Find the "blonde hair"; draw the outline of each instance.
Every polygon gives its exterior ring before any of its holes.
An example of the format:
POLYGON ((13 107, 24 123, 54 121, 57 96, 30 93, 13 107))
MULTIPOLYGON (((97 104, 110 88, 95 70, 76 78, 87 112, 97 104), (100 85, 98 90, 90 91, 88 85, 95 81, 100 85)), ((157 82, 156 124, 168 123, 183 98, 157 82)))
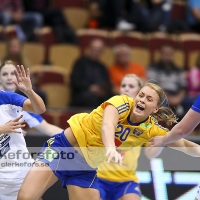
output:
POLYGON ((16 69, 16 64, 11 60, 7 60, 3 62, 0 66, 0 72, 4 66, 8 64, 9 65, 14 65, 16 69))
POLYGON ((173 123, 177 123, 178 118, 176 116, 172 110, 169 106, 168 104, 167 97, 164 91, 161 87, 154 83, 148 82, 146 82, 143 87, 147 86, 148 87, 154 90, 158 94, 159 98, 158 106, 159 108, 157 112, 152 114, 153 117, 158 121, 163 121, 167 122, 167 124, 171 125, 173 123))
POLYGON ((128 77, 132 78, 136 80, 138 84, 138 87, 141 88, 143 84, 142 80, 135 74, 126 74, 123 78, 122 80, 127 77, 128 77))

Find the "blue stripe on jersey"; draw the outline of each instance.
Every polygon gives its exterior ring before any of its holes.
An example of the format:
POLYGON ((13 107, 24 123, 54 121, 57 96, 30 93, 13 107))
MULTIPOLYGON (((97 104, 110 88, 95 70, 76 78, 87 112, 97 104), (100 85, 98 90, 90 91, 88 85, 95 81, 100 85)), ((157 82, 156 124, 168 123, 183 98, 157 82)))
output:
POLYGON ((41 123, 44 119, 40 115, 27 112, 24 111, 23 114, 23 118, 21 119, 25 120, 27 124, 28 124, 30 128, 36 127, 41 124, 41 123))
POLYGON ((123 104, 121 104, 121 105, 116 108, 119 109, 123 106, 129 106, 129 103, 127 102, 123 104))
POLYGON ((191 108, 193 110, 200 113, 200 95, 199 95, 194 103, 191 108))
POLYGON ((23 104, 24 102, 27 98, 21 95, 17 94, 13 92, 5 91, 0 90, 0 105, 2 105, 9 104, 21 107, 23 107, 23 104))
POLYGON ((130 109, 128 108, 130 107, 125 107, 125 108, 119 111, 118 109, 118 113, 120 114, 130 109))
POLYGON ((28 114, 29 114, 34 118, 37 120, 39 120, 37 121, 41 123, 44 119, 41 115, 40 115, 28 112, 28 114))
POLYGON ((120 114, 130 109, 129 104, 130 103, 127 103, 123 104, 117 107, 118 113, 120 114))

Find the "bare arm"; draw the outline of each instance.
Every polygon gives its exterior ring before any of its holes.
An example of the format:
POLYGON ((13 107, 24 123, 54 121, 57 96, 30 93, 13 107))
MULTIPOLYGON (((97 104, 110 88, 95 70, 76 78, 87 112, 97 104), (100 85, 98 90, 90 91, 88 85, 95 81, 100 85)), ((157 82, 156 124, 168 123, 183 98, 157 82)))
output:
POLYGON ((184 153, 194 157, 200 157, 200 146, 197 144, 193 142, 189 141, 185 139, 181 139, 177 141, 167 145, 168 146, 171 148, 176 149, 176 150, 184 152, 184 153))
POLYGON ((115 161, 121 165, 122 161, 122 157, 121 156, 116 150, 114 139, 115 128, 116 128, 119 119, 119 115, 117 110, 114 106, 110 105, 109 105, 105 108, 103 116, 102 129, 102 138, 104 145, 106 148, 106 156, 108 156, 107 162, 109 163, 113 157, 115 161))
POLYGON ((114 106, 110 105, 109 105, 105 108, 103 116, 102 129, 102 139, 105 146, 106 147, 115 147, 114 138, 115 129, 117 125, 119 119, 119 115, 117 110, 114 106))
POLYGON ((21 65, 20 67, 18 64, 17 68, 18 69, 14 71, 16 76, 16 81, 13 81, 15 84, 19 89, 21 91, 28 97, 27 101, 26 99, 23 105, 23 110, 29 112, 31 112, 39 114, 44 113, 46 109, 43 101, 39 95, 38 95, 33 91, 31 82, 30 77, 30 72, 28 68, 26 73, 23 66, 21 65))
POLYGON ((146 148, 145 146, 145 154, 148 159, 151 159, 156 157, 159 156, 162 151, 164 147, 160 147, 146 148))
POLYGON ((49 136, 52 136, 63 131, 64 130, 54 125, 50 124, 45 120, 43 120, 39 125, 35 127, 38 131, 45 134, 49 136))
POLYGON ((190 134, 200 122, 200 113, 197 112, 191 109, 190 109, 181 121, 172 128, 172 129, 167 135, 163 136, 159 136, 155 137, 150 140, 151 144, 150 146, 159 147, 164 146, 171 143, 181 139, 182 138, 190 134))
POLYGON ((163 142, 164 144, 168 144, 178 140, 190 134, 195 128, 198 125, 200 121, 200 113, 197 112, 191 109, 190 109, 181 121, 173 127, 171 131, 164 137, 163 142))

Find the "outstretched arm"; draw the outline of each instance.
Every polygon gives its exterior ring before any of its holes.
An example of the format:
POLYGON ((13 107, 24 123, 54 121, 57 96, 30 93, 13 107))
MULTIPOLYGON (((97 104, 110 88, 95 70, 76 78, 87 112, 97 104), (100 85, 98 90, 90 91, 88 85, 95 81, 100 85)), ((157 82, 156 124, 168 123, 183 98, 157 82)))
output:
POLYGON ((21 91, 29 98, 24 102, 23 106, 23 110, 39 114, 43 113, 46 109, 43 101, 39 95, 38 95, 33 91, 31 82, 30 77, 30 72, 28 68, 26 73, 22 64, 20 67, 18 64, 17 68, 18 69, 14 71, 16 76, 16 81, 13 81, 20 91, 21 91))
POLYGON ((193 142, 189 141, 185 139, 181 139, 177 141, 167 145, 169 147, 177 150, 180 151, 184 152, 184 153, 194 157, 200 157, 200 145, 197 144, 193 142))
POLYGON ((167 135, 163 137, 161 136, 155 137, 150 140, 151 144, 150 146, 158 147, 163 146, 164 146, 167 144, 171 143, 180 139, 190 134, 194 129, 200 122, 200 94, 194 103, 191 108, 180 122, 172 128, 172 129, 167 135))
POLYGON ((190 109, 181 121, 173 127, 171 131, 168 134, 164 136, 159 136, 155 137, 150 140, 151 144, 150 146, 159 147, 164 146, 180 139, 190 134, 199 123, 200 121, 200 113, 190 109))
POLYGON ((145 147, 145 151, 144 151, 147 158, 150 159, 154 158, 160 155, 164 147, 157 147, 149 148, 145 147))
POLYGON ((102 128, 102 138, 104 145, 106 148, 106 156, 108 156, 107 162, 110 163, 111 159, 115 159, 113 160, 121 165, 122 161, 122 157, 121 156, 116 150, 114 139, 115 128, 116 128, 119 119, 119 115, 117 109, 112 105, 107 105, 104 111, 103 117, 102 128))
POLYGON ((45 120, 43 120, 39 125, 35 127, 38 131, 45 134, 49 136, 52 136, 63 131, 64 130, 54 125, 50 124, 45 120))

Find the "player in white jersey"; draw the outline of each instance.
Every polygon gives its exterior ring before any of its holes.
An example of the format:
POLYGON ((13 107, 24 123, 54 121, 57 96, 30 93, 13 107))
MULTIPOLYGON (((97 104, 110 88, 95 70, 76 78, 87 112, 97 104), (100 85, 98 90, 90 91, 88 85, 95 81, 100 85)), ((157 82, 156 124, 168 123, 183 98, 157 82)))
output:
MULTIPOLYGON (((32 164, 33 160, 29 154, 24 138, 22 133, 17 133, 14 131, 9 134, 5 132, 0 134, 0 200, 14 200, 17 198, 17 194, 25 176, 32 164)), ((30 78, 30 73, 28 68, 26 73, 23 66, 17 66, 17 70, 15 70, 16 79, 17 80, 13 81, 20 91, 22 91, 28 98, 22 96, 18 94, 11 92, 0 90, 0 125, 3 125, 10 121, 15 119, 23 114, 22 110, 40 114, 45 112, 45 106, 43 100, 32 90, 32 86, 30 78)), ((17 132, 22 132, 20 128, 17 132)))
MULTIPOLYGON (((25 112, 24 110, 23 114, 23 118, 29 126, 31 128, 35 128, 40 132, 45 134, 49 136, 51 136, 55 134, 63 131, 62 129, 54 125, 50 124, 41 116, 37 114, 25 112)), ((15 63, 12 63, 14 62, 8 60, 3 63, 2 64, 0 67, 0 80, 1 86, 3 90, 8 91, 15 92, 16 90, 16 85, 11 81, 13 80, 17 79, 16 78, 14 74, 14 70, 16 69, 15 63)))

